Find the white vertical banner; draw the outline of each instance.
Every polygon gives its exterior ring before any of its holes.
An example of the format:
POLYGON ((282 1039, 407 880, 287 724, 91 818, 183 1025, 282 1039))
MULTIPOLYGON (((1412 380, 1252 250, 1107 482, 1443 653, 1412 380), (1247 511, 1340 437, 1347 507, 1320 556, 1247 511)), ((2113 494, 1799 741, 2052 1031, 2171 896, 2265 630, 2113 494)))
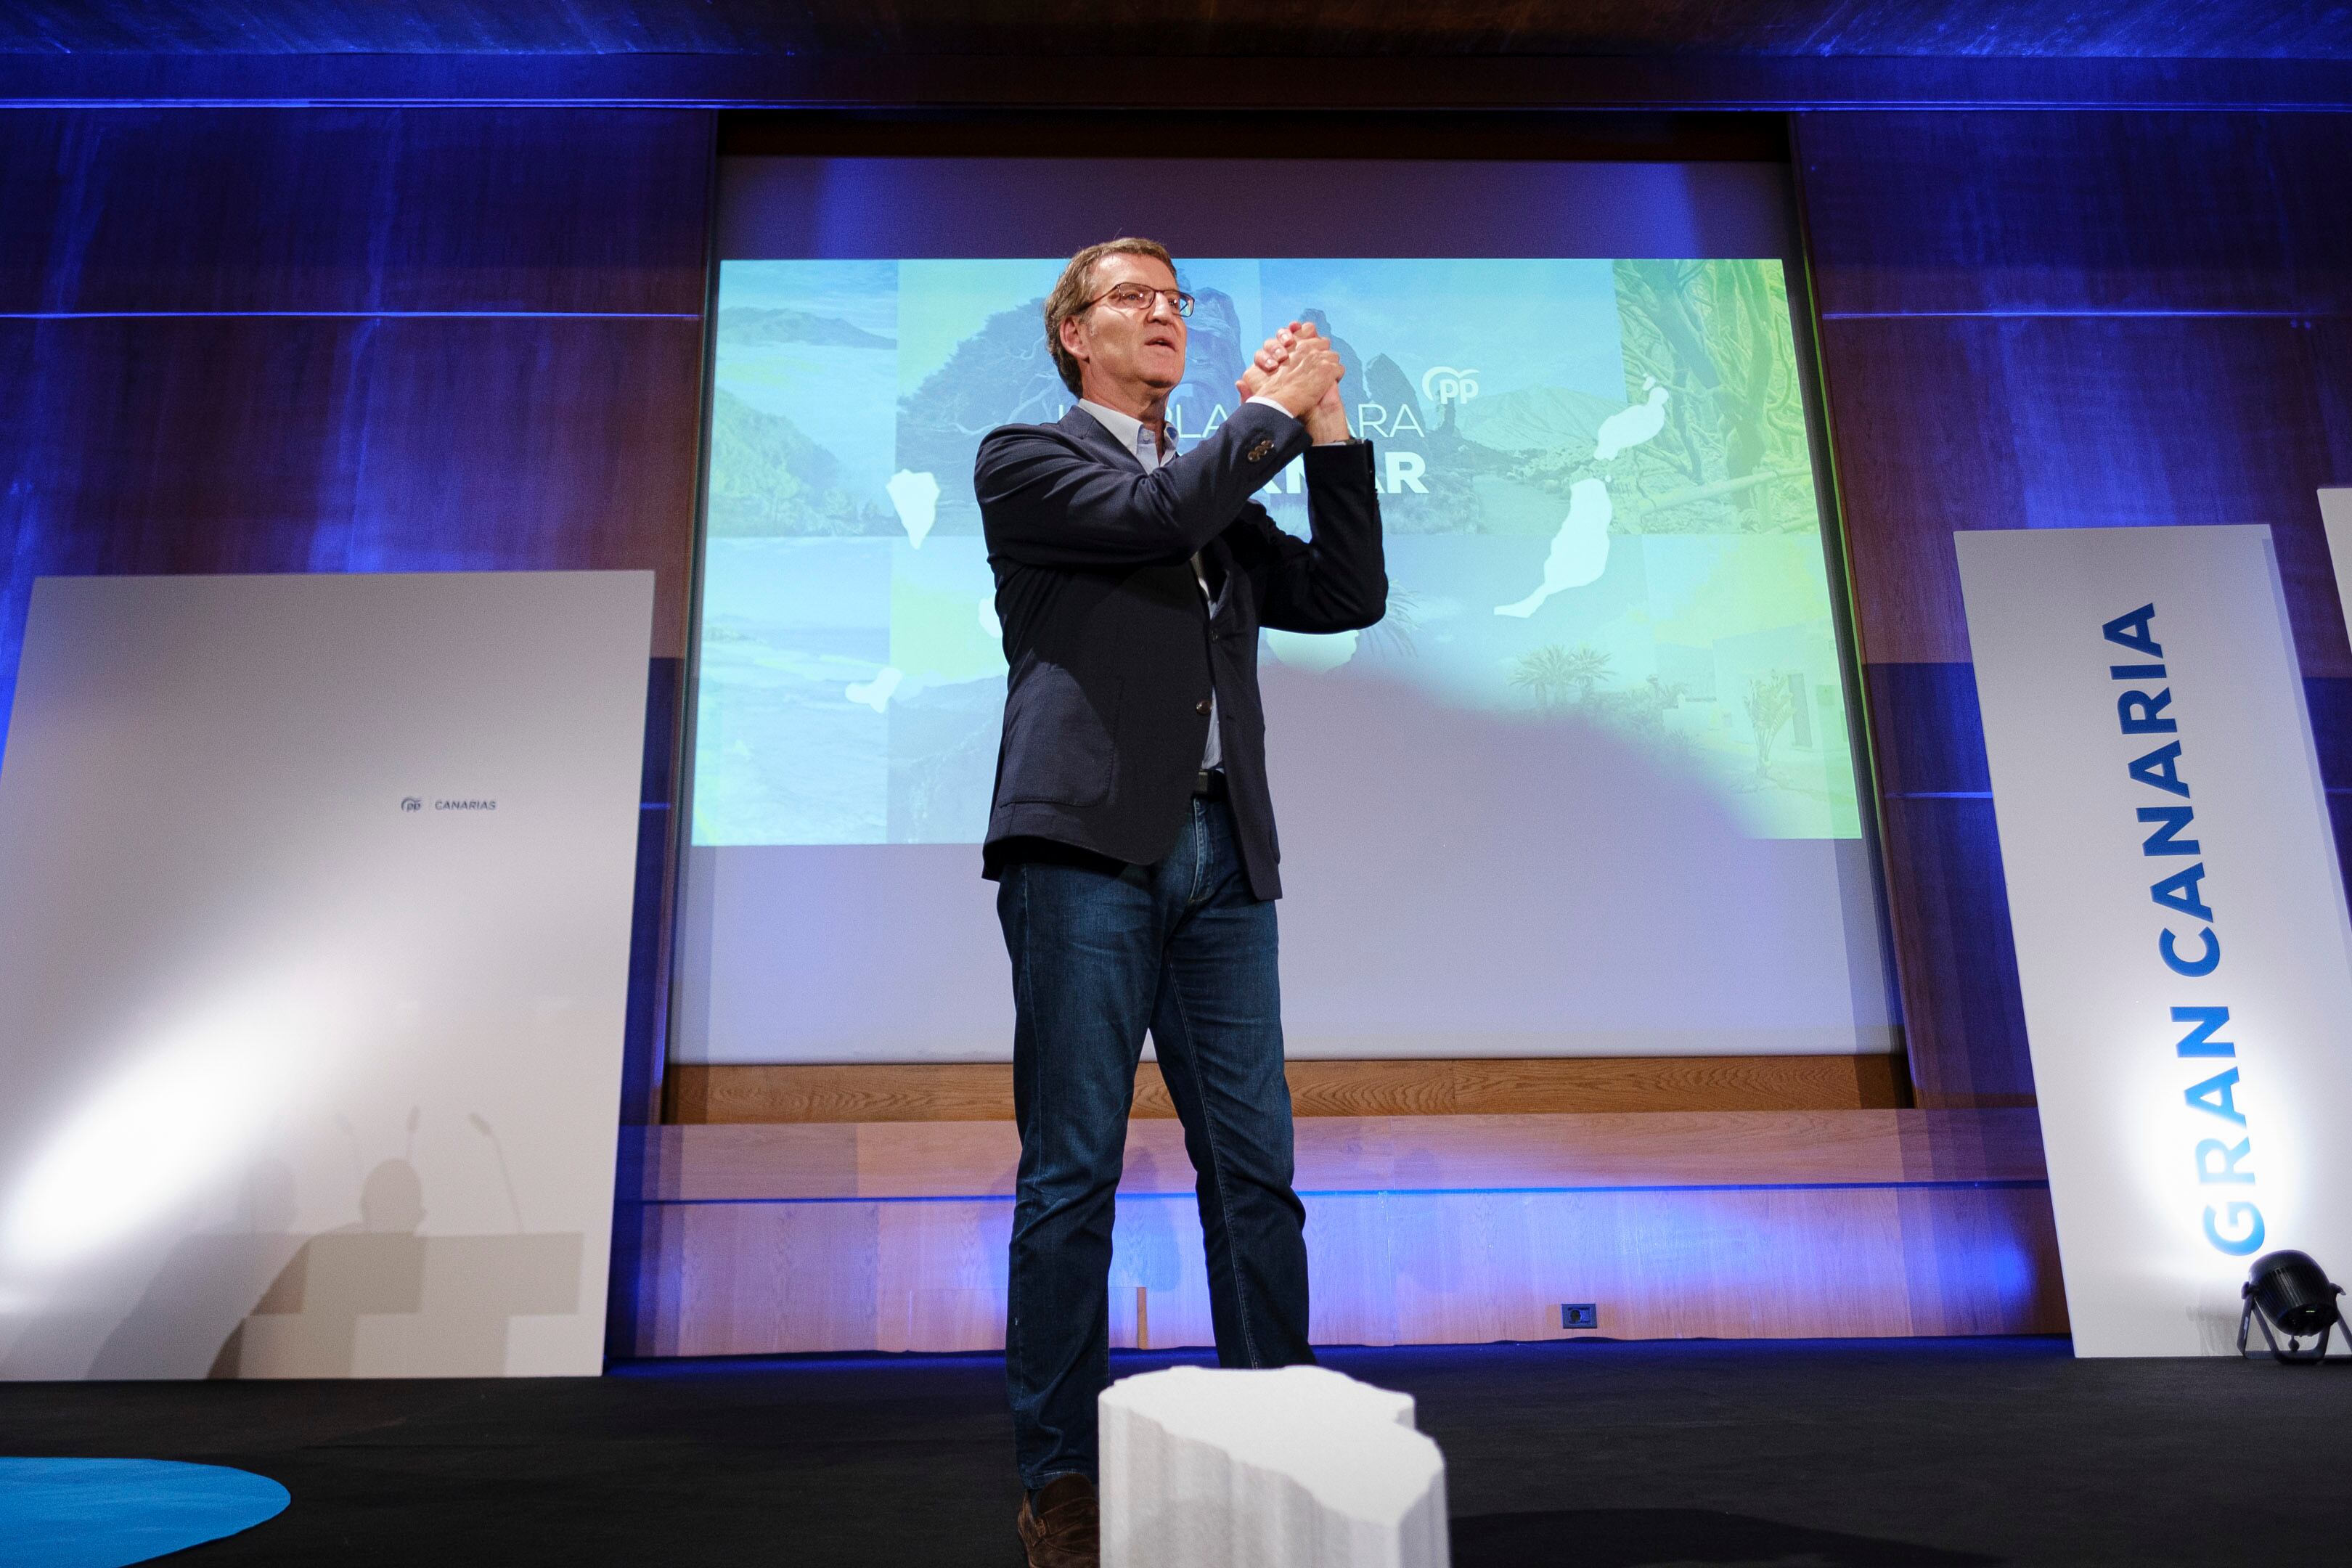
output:
POLYGON ((2352 1271, 2352 933, 2268 527, 2233 526, 1971 531, 1956 536, 2074 1345, 2079 1355, 2181 1355, 2233 1352, 2247 1266, 2263 1251, 2299 1247, 2336 1275, 2352 1271))
POLYGON ((638 820, 651 573, 458 574, 45 578, 35 584, 0 782, 0 1379, 579 1375, 601 1371, 638 820))
POLYGON ((2348 626, 2352 626, 2352 488, 2327 488, 2317 492, 2326 541, 2331 553, 2341 607, 2347 617, 2348 626))

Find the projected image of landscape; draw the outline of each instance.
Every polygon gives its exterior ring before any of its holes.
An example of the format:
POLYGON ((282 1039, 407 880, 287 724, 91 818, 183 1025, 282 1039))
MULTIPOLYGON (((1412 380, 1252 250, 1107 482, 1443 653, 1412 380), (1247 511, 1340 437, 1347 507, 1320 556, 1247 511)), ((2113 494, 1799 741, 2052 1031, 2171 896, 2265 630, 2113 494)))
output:
MULTIPOLYGON (((1392 593, 1387 619, 1367 632, 1326 637, 1267 632, 1264 665, 1315 679, 1401 681, 1445 708, 1599 728, 1666 773, 1696 779, 1751 838, 1855 838, 1860 831, 1829 584, 1782 268, 1776 260, 1190 260, 1179 279, 1200 299, 1171 419, 1187 447, 1220 426, 1249 352, 1288 320, 1311 321, 1339 345, 1353 426, 1376 444, 1392 593)), ((719 291, 692 829, 696 846, 973 844, 984 835, 1006 674, 971 477, 978 440, 997 424, 1057 420, 1072 404, 1042 341, 1041 302, 1061 263, 1034 260, 729 260, 719 291)), ((1306 497, 1297 464, 1258 498, 1284 528, 1307 533, 1306 497)))

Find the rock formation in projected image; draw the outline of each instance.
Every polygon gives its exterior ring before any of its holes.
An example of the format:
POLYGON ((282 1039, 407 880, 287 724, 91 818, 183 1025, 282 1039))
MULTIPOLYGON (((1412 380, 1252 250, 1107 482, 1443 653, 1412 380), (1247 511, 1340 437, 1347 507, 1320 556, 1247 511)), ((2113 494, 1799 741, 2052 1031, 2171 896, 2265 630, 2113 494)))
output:
POLYGON ((1496 486, 1520 456, 1472 432, 1467 412, 1478 405, 1425 396, 1408 372, 1386 352, 1364 350, 1334 331, 1327 310, 1311 305, 1299 309, 1295 319, 1316 325, 1330 341, 1343 365, 1342 391, 1356 434, 1373 441, 1381 456, 1383 527, 1391 534, 1463 534, 1485 531, 1528 532, 1550 529, 1559 514, 1556 501, 1545 497, 1538 507, 1496 508, 1496 486), (1393 471, 1386 463, 1390 454, 1408 460, 1393 471))
POLYGON ((1389 490, 1383 468, 1382 520, 1385 530, 1395 534, 1471 532, 1478 529, 1478 504, 1470 488, 1472 476, 1499 460, 1463 441, 1444 405, 1431 405, 1418 392, 1411 376, 1385 352, 1372 351, 1369 358, 1355 342, 1335 331, 1328 310, 1309 303, 1286 318, 1315 326, 1330 342, 1343 367, 1341 388, 1352 430, 1374 443, 1379 452, 1409 455, 1419 466, 1406 469, 1413 480, 1389 490))
POLYGON ((730 345, 757 346, 798 343, 893 351, 896 342, 839 320, 786 308, 732 306, 722 308, 718 313, 717 331, 719 341, 730 345))
POLYGON ((1235 386, 1257 344, 1252 343, 1244 350, 1236 306, 1230 296, 1214 289, 1200 289, 1194 312, 1188 324, 1186 375, 1170 400, 1170 419, 1183 437, 1202 437, 1219 408, 1229 416, 1239 400, 1235 386))
POLYGON ((887 510, 859 503, 841 487, 840 463, 834 454, 807 437, 787 416, 761 411, 721 387, 713 400, 708 522, 713 535, 744 537, 884 535, 900 531, 898 521, 887 510))
POLYGON ((1041 299, 990 317, 982 328, 960 342, 947 362, 898 403, 896 461, 902 470, 957 478, 957 482, 942 483, 932 530, 942 534, 977 534, 980 531, 978 513, 968 487, 980 439, 990 430, 1006 423, 1050 423, 1059 419, 1075 401, 1061 380, 1043 336, 1041 299))
POLYGON ((1402 484, 1382 495, 1383 526, 1398 533, 1467 533, 1478 531, 1483 515, 1473 481, 1475 475, 1500 467, 1500 457, 1462 437, 1454 400, 1425 404, 1410 375, 1383 352, 1368 360, 1349 401, 1356 420, 1382 453, 1409 454, 1420 459, 1417 485, 1402 484))
POLYGON ((1354 390, 1363 387, 1363 363, 1360 354, 1349 341, 1334 331, 1328 311, 1318 306, 1307 305, 1301 308, 1295 316, 1278 321, 1269 319, 1273 325, 1285 325, 1289 319, 1314 326, 1318 333, 1328 340, 1341 361, 1343 374, 1341 385, 1343 394, 1349 396, 1351 403, 1360 400, 1354 395, 1354 390))
POLYGON ((1417 439, 1426 434, 1428 422, 1411 379, 1389 355, 1380 353, 1364 365, 1356 402, 1375 405, 1382 410, 1387 426, 1396 441, 1417 439))

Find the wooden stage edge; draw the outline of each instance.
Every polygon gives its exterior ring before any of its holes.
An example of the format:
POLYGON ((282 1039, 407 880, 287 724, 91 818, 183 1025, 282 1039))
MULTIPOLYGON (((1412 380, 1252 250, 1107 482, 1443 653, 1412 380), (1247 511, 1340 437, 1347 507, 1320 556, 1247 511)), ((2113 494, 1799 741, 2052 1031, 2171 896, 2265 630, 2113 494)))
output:
MULTIPOLYGON (((2036 1113, 2028 1110, 1828 1110, 1325 1117, 1298 1121, 1297 1185, 1306 1204, 1316 1342, 1380 1344, 1604 1338, 1773 1338, 2063 1333, 2067 1324, 2036 1113), (1563 1330, 1561 1305, 1597 1303, 1598 1331, 1563 1330)), ((623 1342, 648 1358, 840 1352, 985 1352, 1002 1347, 1017 1140, 1007 1121, 667 1125, 625 1131, 622 1227, 639 1262, 623 1342)), ((1165 1118, 1132 1121, 1114 1229, 1112 1342, 1169 1348, 1212 1342, 1201 1230, 1181 1128, 1165 1118)))
MULTIPOLYGON (((1906 1062, 1899 1055, 1734 1057, 1296 1060, 1286 1064, 1296 1114, 1302 1118, 1547 1113, 1893 1110, 1905 1103, 1906 1062)), ((666 1121, 683 1124, 1010 1121, 1013 1113, 1010 1067, 1003 1063, 954 1064, 669 1066, 665 1082, 666 1121)), ((1140 1064, 1133 1115, 1172 1119, 1175 1112, 1155 1062, 1140 1064)))

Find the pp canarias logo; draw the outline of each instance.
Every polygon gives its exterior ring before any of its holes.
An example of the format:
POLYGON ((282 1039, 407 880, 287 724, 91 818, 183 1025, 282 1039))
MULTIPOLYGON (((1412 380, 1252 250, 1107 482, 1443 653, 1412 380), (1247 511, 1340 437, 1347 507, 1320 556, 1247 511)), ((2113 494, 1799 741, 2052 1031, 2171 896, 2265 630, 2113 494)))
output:
POLYGON ((400 803, 400 810, 404 813, 416 813, 423 809, 423 802, 419 797, 408 796, 403 798, 400 803))
POLYGON ((1438 366, 1427 370, 1420 382, 1423 396, 1441 405, 1451 402, 1465 403, 1478 395, 1477 370, 1438 366))

